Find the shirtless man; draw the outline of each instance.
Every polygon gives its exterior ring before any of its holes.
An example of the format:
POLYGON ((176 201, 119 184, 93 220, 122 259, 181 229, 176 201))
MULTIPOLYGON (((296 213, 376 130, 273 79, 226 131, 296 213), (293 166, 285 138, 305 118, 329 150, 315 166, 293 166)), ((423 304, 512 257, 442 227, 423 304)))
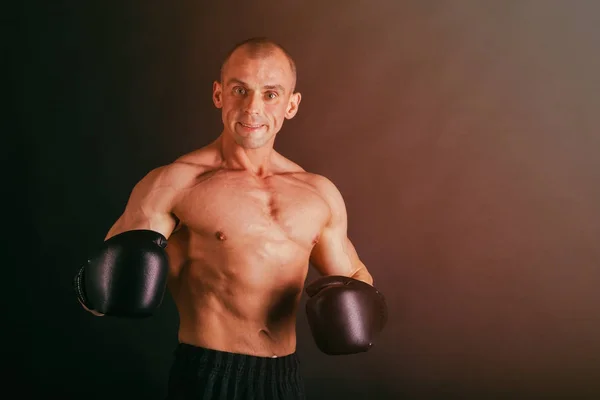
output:
POLYGON ((149 173, 134 188, 123 213, 110 229, 100 249, 77 274, 75 284, 79 302, 92 314, 125 317, 147 317, 161 304, 166 286, 172 295, 180 316, 179 343, 169 379, 169 399, 213 398, 298 399, 305 397, 296 354, 296 314, 310 263, 323 276, 307 286, 307 318, 317 346, 326 354, 350 354, 367 351, 385 324, 386 310, 384 298, 372 285, 373 280, 347 236, 347 218, 344 202, 337 188, 325 177, 309 173, 273 149, 274 140, 285 119, 294 118, 302 97, 295 89, 296 72, 293 60, 282 47, 265 38, 254 38, 237 45, 223 63, 220 80, 213 83, 213 102, 222 111, 223 131, 215 141, 149 173))

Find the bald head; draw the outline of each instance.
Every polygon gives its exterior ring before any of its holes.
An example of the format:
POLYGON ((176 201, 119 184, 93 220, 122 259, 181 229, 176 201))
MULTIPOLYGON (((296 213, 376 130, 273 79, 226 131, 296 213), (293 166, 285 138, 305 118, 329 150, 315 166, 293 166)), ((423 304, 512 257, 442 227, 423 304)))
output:
POLYGON ((287 51, 279 44, 265 37, 254 37, 256 38, 251 38, 237 44, 228 52, 221 66, 220 74, 221 76, 221 81, 223 81, 224 72, 229 60, 235 55, 243 55, 243 56, 254 60, 267 58, 276 54, 277 53, 281 53, 287 58, 294 80, 294 87, 297 76, 295 62, 287 51))

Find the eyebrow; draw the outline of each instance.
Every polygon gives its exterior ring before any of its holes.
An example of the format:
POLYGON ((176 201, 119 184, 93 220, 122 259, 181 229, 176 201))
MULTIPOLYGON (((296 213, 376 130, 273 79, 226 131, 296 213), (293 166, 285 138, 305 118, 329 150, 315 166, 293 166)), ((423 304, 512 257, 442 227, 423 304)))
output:
MULTIPOLYGON (((281 85, 280 84, 277 84, 273 85, 267 85, 263 86, 263 89, 273 90, 276 89, 285 92, 285 88, 281 85)), ((249 85, 243 81, 240 80, 235 78, 231 78, 227 83, 227 87, 228 86, 232 84, 239 84, 247 87, 249 85)))

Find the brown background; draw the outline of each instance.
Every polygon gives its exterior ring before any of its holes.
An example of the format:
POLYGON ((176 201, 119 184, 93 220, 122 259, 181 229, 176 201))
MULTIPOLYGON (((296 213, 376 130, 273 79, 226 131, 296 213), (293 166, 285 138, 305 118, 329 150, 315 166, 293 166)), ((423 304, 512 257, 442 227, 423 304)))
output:
POLYGON ((299 313, 299 350, 310 398, 379 399, 600 398, 600 212, 600 167, 598 127, 600 110, 600 7, 594 1, 291 1, 145 2, 24 4, 16 13, 4 16, 19 24, 5 40, 11 45, 12 135, 21 147, 7 146, 15 160, 6 171, 7 186, 17 200, 4 232, 17 242, 8 252, 18 260, 4 267, 16 276, 8 280, 7 330, 16 336, 5 345, 9 381, 24 393, 58 394, 64 398, 162 398, 176 337, 177 316, 170 297, 155 318, 136 322, 96 319, 80 310, 70 289, 70 279, 81 262, 120 213, 133 184, 149 170, 213 140, 220 131, 220 116, 211 103, 211 85, 224 54, 237 41, 264 34, 284 44, 296 59, 303 99, 298 116, 284 126, 275 148, 309 170, 326 175, 338 185, 347 202, 351 238, 389 303, 390 321, 378 344, 368 353, 344 358, 321 355, 312 342, 303 313, 299 313))

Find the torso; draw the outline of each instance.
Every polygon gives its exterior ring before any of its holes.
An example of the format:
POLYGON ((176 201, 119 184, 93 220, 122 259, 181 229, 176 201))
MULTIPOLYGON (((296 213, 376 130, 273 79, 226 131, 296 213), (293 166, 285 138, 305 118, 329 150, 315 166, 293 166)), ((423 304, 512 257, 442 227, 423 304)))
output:
POLYGON ((330 208, 310 183, 311 174, 292 169, 261 178, 256 177, 245 171, 204 167, 178 199, 172 212, 180 221, 180 228, 171 235, 167 248, 170 259, 169 288, 178 309, 180 318, 179 340, 185 343, 225 351, 269 357, 286 355, 295 351, 296 312, 308 270, 309 257, 322 229, 330 217, 330 208))

